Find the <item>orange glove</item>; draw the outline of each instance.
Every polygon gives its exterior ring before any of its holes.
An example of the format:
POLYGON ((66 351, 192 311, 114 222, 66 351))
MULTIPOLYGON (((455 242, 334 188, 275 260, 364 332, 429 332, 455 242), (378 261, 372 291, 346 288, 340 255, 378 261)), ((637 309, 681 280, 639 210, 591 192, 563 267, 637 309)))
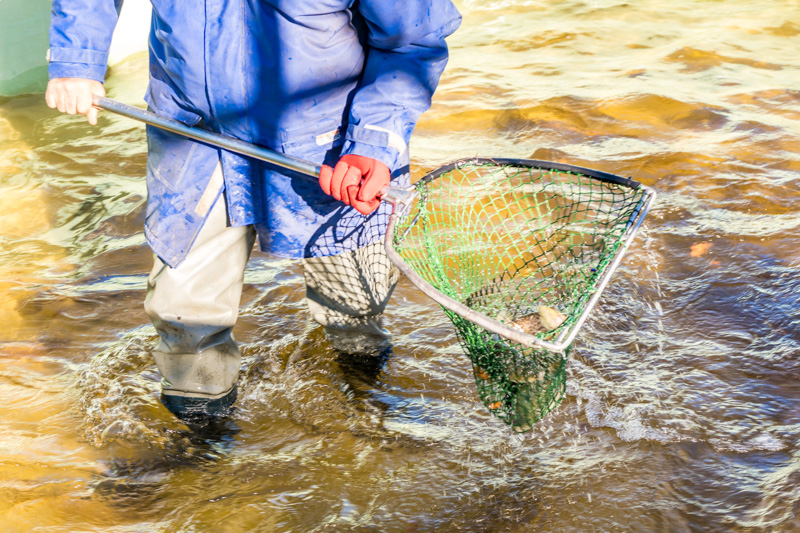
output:
POLYGON ((390 169, 380 161, 371 158, 349 154, 341 157, 333 169, 326 165, 322 165, 319 177, 321 187, 325 193, 353 207, 361 213, 367 215, 374 211, 380 204, 379 194, 390 182, 390 169))

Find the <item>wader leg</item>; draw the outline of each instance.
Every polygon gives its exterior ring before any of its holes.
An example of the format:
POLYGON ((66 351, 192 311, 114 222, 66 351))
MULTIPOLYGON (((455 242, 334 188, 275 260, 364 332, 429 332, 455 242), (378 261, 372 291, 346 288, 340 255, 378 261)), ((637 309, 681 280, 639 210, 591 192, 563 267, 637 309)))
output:
POLYGON ((235 401, 241 356, 231 333, 238 316, 245 267, 250 255, 255 238, 253 226, 228 227, 224 197, 220 195, 184 262, 173 269, 157 258, 149 278, 145 309, 160 336, 160 343, 153 355, 162 377, 162 400, 166 407, 180 417, 222 413, 235 401))
POLYGON ((399 277, 399 272, 387 257, 382 243, 375 243, 354 251, 334 256, 307 258, 303 260, 307 302, 313 319, 325 327, 332 341, 344 341, 348 338, 353 339, 352 333, 360 334, 357 343, 367 342, 373 345, 387 344, 390 334, 383 326, 382 315, 399 277))

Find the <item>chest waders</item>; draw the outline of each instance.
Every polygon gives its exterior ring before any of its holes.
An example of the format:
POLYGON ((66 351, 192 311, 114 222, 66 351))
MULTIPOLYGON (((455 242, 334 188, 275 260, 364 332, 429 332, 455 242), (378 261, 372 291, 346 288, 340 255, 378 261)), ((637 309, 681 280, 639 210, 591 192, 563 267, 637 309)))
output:
MULTIPOLYGON (((227 413, 236 399, 241 356, 232 334, 238 315, 245 268, 256 238, 254 226, 228 227, 224 198, 220 193, 186 258, 177 268, 171 268, 156 257, 153 269, 149 277, 145 309, 158 332, 161 340, 153 355, 162 377, 162 402, 174 414, 188 420, 227 413)), ((387 257, 381 242, 348 253, 303 260, 307 301, 312 318, 326 328, 335 347, 345 350, 357 349, 366 350, 386 344, 389 334, 382 326, 382 314, 400 274, 387 257)), ((222 173, 218 165, 214 173, 222 173)))

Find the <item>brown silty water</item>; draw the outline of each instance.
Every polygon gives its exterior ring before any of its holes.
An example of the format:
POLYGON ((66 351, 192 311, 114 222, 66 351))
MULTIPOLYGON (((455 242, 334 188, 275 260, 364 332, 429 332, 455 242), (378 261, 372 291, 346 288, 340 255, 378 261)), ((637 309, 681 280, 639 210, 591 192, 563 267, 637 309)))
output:
MULTIPOLYGON (((465 22, 451 40, 452 55, 432 108, 419 123, 412 145, 415 176, 464 156, 529 157, 566 162, 634 178, 658 190, 659 200, 573 349, 568 364, 567 397, 558 409, 526 435, 515 435, 479 402, 469 362, 443 312, 404 279, 393 296, 387 315, 394 351, 388 359, 364 361, 337 355, 305 309, 298 263, 256 253, 248 268, 241 317, 235 331, 245 354, 240 401, 233 419, 206 433, 191 433, 158 404, 158 376, 149 352, 156 338, 141 307, 151 256, 142 238, 145 150, 142 125, 104 113, 97 128, 45 108, 42 94, 0 99, 0 354, 0 522, 5 531, 464 531, 796 531, 800 474, 800 310, 800 217, 796 208, 800 190, 800 12, 795 1, 639 2, 458 2, 465 22)), ((109 73, 108 95, 139 106, 146 82, 146 57, 136 56, 109 73)))

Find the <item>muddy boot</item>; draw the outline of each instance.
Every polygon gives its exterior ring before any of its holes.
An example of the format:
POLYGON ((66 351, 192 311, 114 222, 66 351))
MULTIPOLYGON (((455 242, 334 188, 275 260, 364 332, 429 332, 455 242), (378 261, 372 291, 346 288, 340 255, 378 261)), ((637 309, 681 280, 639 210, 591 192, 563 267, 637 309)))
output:
POLYGON ((205 418, 226 416, 231 413, 233 405, 237 397, 237 383, 241 361, 241 356, 232 337, 227 342, 207 349, 199 353, 176 354, 157 349, 153 354, 162 376, 162 391, 161 400, 167 409, 184 421, 199 421, 205 418))
POLYGON ((381 243, 375 243, 354 251, 334 256, 307 258, 303 260, 307 304, 312 319, 322 325, 333 346, 342 352, 361 352, 358 345, 363 344, 371 350, 376 347, 381 348, 389 345, 390 333, 383 327, 383 313, 399 277, 399 271, 390 262, 381 243))
POLYGON ((184 391, 179 391, 171 389, 162 390, 161 400, 165 407, 183 421, 188 423, 199 424, 211 423, 215 419, 230 415, 233 411, 233 407, 237 397, 237 387, 235 384, 230 390, 220 396, 209 396, 205 397, 184 395, 184 391))
POLYGON ((241 355, 231 334, 237 319, 245 268, 255 239, 255 230, 251 227, 228 227, 224 197, 220 195, 184 261, 173 269, 156 257, 148 282, 145 309, 160 337, 160 344, 152 353, 162 377, 162 403, 181 419, 226 415, 236 399, 236 388, 241 362, 241 355))

